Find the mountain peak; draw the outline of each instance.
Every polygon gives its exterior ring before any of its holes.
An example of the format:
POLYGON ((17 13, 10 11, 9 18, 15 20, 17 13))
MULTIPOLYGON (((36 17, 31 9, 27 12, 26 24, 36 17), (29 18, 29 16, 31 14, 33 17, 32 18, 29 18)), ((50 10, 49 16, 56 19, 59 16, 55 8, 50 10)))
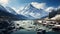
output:
POLYGON ((48 12, 44 11, 42 4, 43 5, 43 3, 40 4, 40 3, 36 2, 29 3, 28 5, 24 7, 24 9, 19 13, 31 19, 40 19, 40 18, 45 18, 46 16, 48 16, 48 12), (42 7, 41 6, 42 6, 42 7))

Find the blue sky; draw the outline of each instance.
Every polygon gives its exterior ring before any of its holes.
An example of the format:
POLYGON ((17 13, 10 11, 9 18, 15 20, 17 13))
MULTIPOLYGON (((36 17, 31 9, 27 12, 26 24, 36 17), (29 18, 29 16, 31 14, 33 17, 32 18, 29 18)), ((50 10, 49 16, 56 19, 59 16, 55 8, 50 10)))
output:
POLYGON ((14 9, 14 11, 15 9, 18 14, 21 12, 18 12, 22 9, 26 6, 27 6, 27 4, 31 3, 34 7, 39 9, 42 8, 43 8, 44 11, 52 12, 50 11, 59 7, 60 9, 60 0, 0 0, 0 4, 5 5, 3 6, 8 6, 14 9), (34 3, 31 2, 36 2, 34 3), (19 10, 19 11, 18 11, 18 10, 19 10))
MULTIPOLYGON (((19 7, 24 7, 25 6, 29 3, 34 2, 45 3, 46 3, 47 8, 48 7, 53 6, 51 7, 56 7, 60 6, 60 0, 5 0, 7 1, 3 0, 2 2, 5 1, 5 2, 8 1, 8 2, 7 6, 16 8, 17 9, 21 8, 19 7)), ((0 2, 0 3, 1 3, 1 2, 0 2)))
POLYGON ((22 6, 25 6, 29 3, 34 2, 45 3, 46 3, 46 6, 51 6, 55 7, 60 6, 60 0, 10 0, 8 6, 9 6, 13 7, 18 8, 22 6))

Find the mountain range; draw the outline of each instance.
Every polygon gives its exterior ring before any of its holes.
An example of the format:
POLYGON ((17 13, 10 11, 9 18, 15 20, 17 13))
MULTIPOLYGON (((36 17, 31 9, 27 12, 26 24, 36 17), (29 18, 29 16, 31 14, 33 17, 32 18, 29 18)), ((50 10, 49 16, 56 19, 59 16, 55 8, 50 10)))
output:
POLYGON ((27 19, 39 19, 43 18, 48 17, 48 14, 50 14, 42 9, 39 9, 35 7, 30 3, 31 4, 29 4, 26 6, 24 8, 20 13, 21 14, 27 17, 29 18, 27 19))
POLYGON ((0 6, 0 18, 3 18, 13 20, 21 20, 27 18, 25 16, 17 14, 12 8, 8 7, 10 9, 8 9, 5 7, 1 5, 0 6))
POLYGON ((49 13, 43 10, 44 9, 39 9, 35 7, 30 3, 31 4, 29 4, 26 6, 24 8, 21 12, 18 12, 21 14, 16 13, 16 10, 15 12, 12 8, 8 7, 5 7, 1 5, 0 6, 0 18, 2 16, 6 17, 6 16, 10 17, 10 19, 14 20, 12 19, 24 20, 33 19, 31 20, 36 19, 42 19, 48 17, 49 13))

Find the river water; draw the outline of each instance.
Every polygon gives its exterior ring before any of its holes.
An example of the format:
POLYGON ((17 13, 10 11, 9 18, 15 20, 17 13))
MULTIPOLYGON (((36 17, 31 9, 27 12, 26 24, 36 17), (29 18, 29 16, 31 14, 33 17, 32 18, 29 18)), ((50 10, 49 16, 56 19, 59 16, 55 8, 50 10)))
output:
MULTIPOLYGON (((30 31, 24 30, 20 30, 12 33, 13 34, 37 34, 37 32, 35 31, 30 31)), ((55 32, 49 31, 51 32, 47 32, 44 34, 60 34, 60 32, 55 32)))
MULTIPOLYGON (((24 30, 19 30, 15 32, 11 33, 14 34, 37 34, 37 31, 30 30, 30 31, 23 29, 24 30)), ((60 32, 54 32, 50 29, 44 26, 40 25, 40 28, 46 30, 46 34, 60 34, 60 32)))
POLYGON ((13 34, 36 34, 36 31, 30 31, 24 30, 20 30, 12 33, 13 34))

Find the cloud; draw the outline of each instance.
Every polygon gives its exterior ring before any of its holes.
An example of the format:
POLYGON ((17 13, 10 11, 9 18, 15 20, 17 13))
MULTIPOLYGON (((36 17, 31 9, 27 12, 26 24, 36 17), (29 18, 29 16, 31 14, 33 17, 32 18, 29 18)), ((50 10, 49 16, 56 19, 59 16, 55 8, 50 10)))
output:
POLYGON ((31 3, 35 8, 42 9, 47 12, 52 12, 52 10, 58 11, 56 10, 60 9, 60 6, 57 7, 57 8, 50 6, 52 7, 48 7, 47 8, 46 3, 43 3, 33 2, 31 3))
POLYGON ((44 9, 46 5, 46 3, 42 3, 32 2, 31 4, 36 8, 40 9, 44 9))
POLYGON ((58 8, 55 9, 60 9, 60 7, 59 5, 58 8))
POLYGON ((45 10, 45 11, 50 12, 52 12, 52 10, 58 11, 56 10, 60 9, 60 6, 56 7, 58 8, 52 7, 47 7, 45 10))
POLYGON ((4 5, 8 4, 9 0, 0 0, 0 4, 4 5))
POLYGON ((56 8, 52 7, 48 7, 47 8, 46 3, 43 3, 34 2, 30 3, 36 8, 38 9, 42 9, 47 12, 51 12, 52 10, 56 10, 56 8))
POLYGON ((50 12, 56 8, 53 7, 49 7, 45 9, 45 11, 50 12))

